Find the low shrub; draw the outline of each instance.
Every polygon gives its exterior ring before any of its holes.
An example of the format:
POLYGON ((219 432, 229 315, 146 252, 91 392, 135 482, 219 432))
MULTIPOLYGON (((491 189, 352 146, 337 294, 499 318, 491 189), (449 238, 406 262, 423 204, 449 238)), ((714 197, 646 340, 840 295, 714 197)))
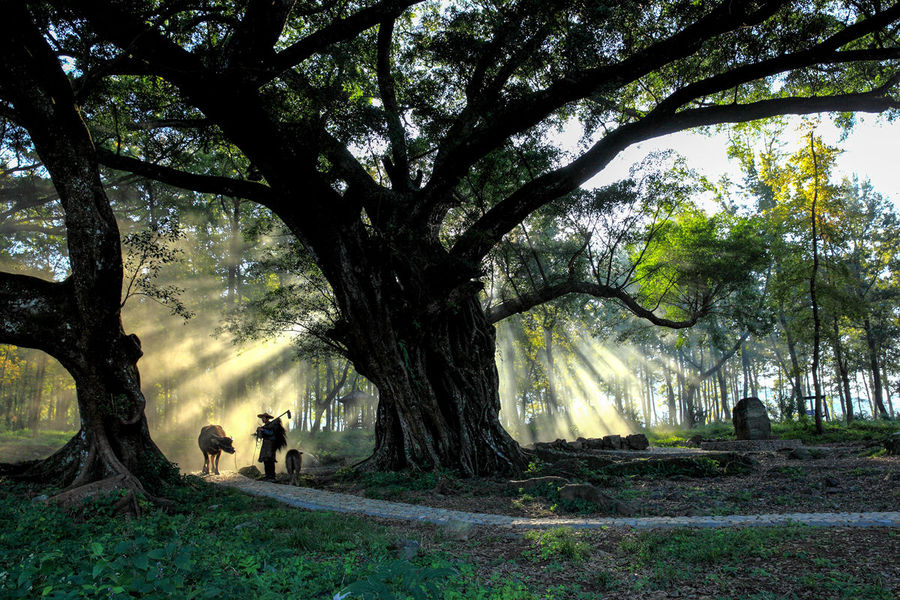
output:
POLYGON ((532 543, 532 547, 525 551, 525 555, 535 560, 561 559, 571 561, 582 561, 590 556, 591 548, 587 542, 583 541, 582 536, 570 527, 560 527, 544 530, 533 530, 526 533, 524 537, 532 543))

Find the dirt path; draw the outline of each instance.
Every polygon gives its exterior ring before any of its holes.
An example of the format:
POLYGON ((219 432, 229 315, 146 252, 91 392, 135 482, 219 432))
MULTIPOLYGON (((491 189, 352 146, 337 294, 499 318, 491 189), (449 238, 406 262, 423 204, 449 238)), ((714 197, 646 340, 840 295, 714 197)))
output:
POLYGON ((900 512, 822 513, 802 513, 714 516, 622 518, 546 518, 536 519, 466 512, 378 500, 308 488, 256 481, 232 472, 209 477, 208 481, 237 489, 246 493, 270 498, 299 508, 361 514, 382 518, 441 524, 457 522, 475 525, 489 525, 522 528, 550 528, 564 526, 579 528, 626 527, 639 529, 689 527, 738 527, 783 525, 798 523, 815 526, 885 527, 900 527, 900 512))

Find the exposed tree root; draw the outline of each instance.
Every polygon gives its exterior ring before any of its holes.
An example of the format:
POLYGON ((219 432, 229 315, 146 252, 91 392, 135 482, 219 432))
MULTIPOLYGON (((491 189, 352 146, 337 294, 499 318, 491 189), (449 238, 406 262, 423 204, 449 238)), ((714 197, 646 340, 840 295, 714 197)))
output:
POLYGON ((112 505, 111 510, 112 514, 121 515, 140 516, 142 511, 138 500, 144 489, 134 477, 122 474, 69 489, 52 497, 47 501, 54 503, 68 513, 77 514, 84 510, 86 503, 92 500, 110 496, 120 496, 112 505))
MULTIPOLYGON (((156 487, 163 482, 161 476, 145 475, 143 482, 118 454, 110 443, 103 428, 88 433, 81 431, 61 449, 46 459, 15 464, 0 464, 0 474, 14 480, 34 483, 63 490, 49 499, 68 512, 76 513, 83 509, 86 501, 113 494, 119 496, 112 508, 112 513, 140 516, 142 512, 140 499, 144 499, 165 510, 171 509, 173 505, 171 501, 153 494, 146 489, 145 483, 149 483, 156 487)), ((164 457, 151 441, 147 446, 139 441, 137 445, 141 450, 129 460, 129 465, 142 466, 151 461, 165 461, 164 457)))

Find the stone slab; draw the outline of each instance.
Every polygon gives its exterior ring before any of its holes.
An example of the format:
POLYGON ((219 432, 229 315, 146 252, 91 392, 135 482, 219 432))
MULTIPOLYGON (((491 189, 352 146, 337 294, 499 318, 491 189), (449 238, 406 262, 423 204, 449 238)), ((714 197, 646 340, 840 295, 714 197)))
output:
POLYGON ((701 449, 706 450, 731 451, 738 452, 767 451, 775 451, 783 449, 789 449, 801 447, 802 445, 801 441, 796 439, 778 440, 773 440, 741 440, 719 441, 707 441, 701 442, 701 449))

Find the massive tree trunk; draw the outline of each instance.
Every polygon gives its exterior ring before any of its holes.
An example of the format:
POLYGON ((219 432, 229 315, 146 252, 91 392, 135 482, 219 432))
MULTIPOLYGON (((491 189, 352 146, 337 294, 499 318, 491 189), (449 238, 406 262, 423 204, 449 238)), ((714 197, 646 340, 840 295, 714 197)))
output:
MULTIPOLYGON (((81 425, 79 432, 61 449, 45 460, 6 466, 4 471, 17 477, 42 481, 58 487, 75 487, 110 477, 123 476, 136 491, 146 491, 155 495, 160 483, 173 474, 173 469, 150 437, 144 410, 144 398, 141 392, 136 362, 141 355, 140 344, 135 336, 126 336, 120 330, 111 348, 87 350, 79 342, 73 352, 63 353, 51 343, 45 349, 56 356, 73 376, 76 386, 81 425)), ((77 336, 92 346, 106 337, 89 334, 77 336)))
POLYGON ((518 471, 523 465, 521 450, 499 423, 499 380, 495 364, 494 330, 485 319, 477 299, 473 298, 456 312, 442 318, 443 323, 410 342, 398 341, 399 353, 384 357, 388 365, 368 374, 381 391, 376 424, 376 447, 371 463, 381 468, 414 467, 420 468, 449 467, 471 475, 488 473, 518 471))
POLYGON ((377 350, 354 355, 354 363, 380 390, 376 421, 376 447, 367 464, 376 469, 414 468, 418 469, 451 468, 468 475, 518 471, 524 466, 522 453, 518 445, 500 425, 499 379, 495 363, 495 340, 493 326, 487 322, 477 298, 473 298, 438 317, 428 326, 419 328, 414 321, 385 330, 377 350))
POLYGON ((337 248, 317 247, 325 274, 333 288, 342 316, 332 335, 344 346, 357 371, 374 383, 380 392, 376 418, 376 445, 372 456, 362 466, 381 470, 450 468, 467 475, 520 471, 525 465, 524 453, 500 424, 499 378, 496 366, 495 332, 479 302, 477 284, 460 283, 459 274, 448 266, 446 252, 436 240, 414 239, 403 249, 393 245, 389 248, 360 228, 341 237, 337 248))
POLYGON ((0 273, 0 341, 43 350, 60 361, 75 379, 81 422, 80 432, 57 453, 43 461, 3 467, 7 474, 42 480, 55 486, 75 488, 94 481, 114 478, 116 487, 129 490, 133 510, 138 508, 133 493, 151 491, 174 471, 149 437, 136 362, 141 355, 138 337, 125 335, 120 319, 122 279, 122 264, 118 229, 100 178, 93 144, 76 105, 72 89, 55 56, 32 23, 24 5, 7 3, 0 29, 0 45, 5 59, 0 64, 0 97, 12 104, 15 121, 26 129, 57 190, 64 209, 71 274, 65 282, 49 282, 32 277, 0 273))

